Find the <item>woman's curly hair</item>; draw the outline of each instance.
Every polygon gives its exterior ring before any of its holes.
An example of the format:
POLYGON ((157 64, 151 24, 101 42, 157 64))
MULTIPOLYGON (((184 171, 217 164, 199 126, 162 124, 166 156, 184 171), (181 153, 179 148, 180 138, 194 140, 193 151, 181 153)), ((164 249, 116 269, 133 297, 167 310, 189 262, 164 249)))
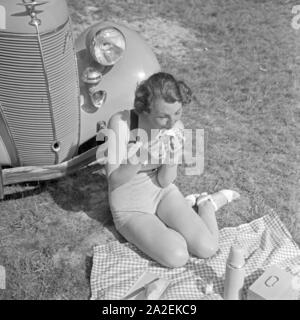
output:
POLYGON ((140 113, 144 111, 150 113, 151 110, 150 107, 154 99, 161 99, 168 103, 180 102, 184 105, 189 104, 192 98, 192 92, 190 88, 182 81, 178 81, 170 74, 162 72, 158 72, 150 76, 150 77, 139 84, 135 92, 134 108, 137 113, 140 113))

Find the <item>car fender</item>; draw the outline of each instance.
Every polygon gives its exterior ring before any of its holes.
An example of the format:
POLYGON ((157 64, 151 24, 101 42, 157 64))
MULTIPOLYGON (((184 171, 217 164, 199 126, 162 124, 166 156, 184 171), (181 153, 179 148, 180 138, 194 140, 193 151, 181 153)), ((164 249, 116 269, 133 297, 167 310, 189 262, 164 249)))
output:
POLYGON ((121 110, 133 108, 134 96, 135 89, 139 83, 154 73, 160 71, 160 66, 156 57, 150 47, 146 42, 138 33, 124 25, 109 22, 97 23, 86 30, 76 39, 75 44, 77 55, 78 70, 80 82, 81 106, 81 132, 80 143, 84 142, 94 135, 97 122, 102 121, 107 122, 111 115, 121 110), (123 33, 126 43, 126 48, 121 59, 104 74, 101 81, 97 86, 97 89, 106 91, 107 95, 105 103, 98 109, 93 107, 88 94, 86 85, 81 79, 82 73, 89 65, 90 61, 89 56, 89 52, 86 48, 86 36, 91 29, 96 30, 106 27, 115 27, 123 33))

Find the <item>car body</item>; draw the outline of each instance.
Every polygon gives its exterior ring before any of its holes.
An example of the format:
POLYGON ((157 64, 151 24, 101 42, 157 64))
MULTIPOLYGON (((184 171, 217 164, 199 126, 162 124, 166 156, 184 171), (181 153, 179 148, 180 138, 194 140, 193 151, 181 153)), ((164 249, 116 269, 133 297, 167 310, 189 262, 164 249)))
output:
POLYGON ((154 54, 139 34, 125 26, 110 22, 99 22, 88 28, 75 40, 66 2, 62 0, 33 1, 29 0, 0 0, 0 167, 16 167, 57 165, 78 155, 80 147, 95 137, 99 129, 105 125, 112 114, 123 109, 133 108, 134 92, 137 84, 152 74, 160 70, 159 64, 154 54))

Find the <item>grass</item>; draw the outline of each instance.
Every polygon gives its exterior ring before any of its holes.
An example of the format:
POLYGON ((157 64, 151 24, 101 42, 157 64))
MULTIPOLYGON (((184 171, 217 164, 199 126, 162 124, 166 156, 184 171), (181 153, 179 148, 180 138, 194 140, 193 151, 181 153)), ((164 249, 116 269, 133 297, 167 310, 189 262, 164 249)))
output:
MULTIPOLYGON (((170 72, 187 82, 194 91, 193 103, 184 110, 183 121, 186 128, 204 128, 206 136, 205 169, 201 176, 185 176, 180 168, 176 183, 184 194, 195 192, 213 192, 222 188, 232 188, 241 193, 242 199, 223 209, 217 216, 220 228, 248 222, 275 210, 292 234, 296 242, 300 245, 300 154, 299 61, 298 57, 300 32, 291 28, 292 8, 298 1, 234 0, 183 1, 179 0, 75 1, 68 2, 76 36, 95 21, 110 20, 124 23, 140 32, 156 53, 163 70, 170 72)), ((0 264, 7 268, 7 289, 0 291, 0 299, 88 299, 90 294, 89 281, 92 259, 92 247, 96 244, 102 244, 120 237, 114 230, 107 200, 107 184, 101 173, 101 167, 89 167, 63 179, 37 184, 25 184, 6 188, 7 197, 0 205, 0 264)))

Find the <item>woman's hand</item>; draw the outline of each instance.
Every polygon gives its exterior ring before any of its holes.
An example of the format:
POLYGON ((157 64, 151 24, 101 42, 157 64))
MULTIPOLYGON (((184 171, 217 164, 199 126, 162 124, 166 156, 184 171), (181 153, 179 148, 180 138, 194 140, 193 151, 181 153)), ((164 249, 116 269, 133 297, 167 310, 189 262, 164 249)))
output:
POLYGON ((166 130, 162 133, 160 138, 162 142, 164 151, 163 163, 170 164, 178 164, 182 158, 184 141, 185 141, 183 130, 184 129, 178 128, 173 128, 169 130, 166 130))

